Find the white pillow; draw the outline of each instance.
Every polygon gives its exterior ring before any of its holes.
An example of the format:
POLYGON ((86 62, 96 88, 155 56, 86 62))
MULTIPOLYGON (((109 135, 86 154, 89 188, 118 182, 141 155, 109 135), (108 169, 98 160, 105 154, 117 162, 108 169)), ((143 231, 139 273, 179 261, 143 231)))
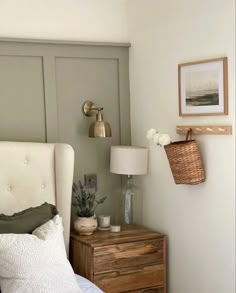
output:
POLYGON ((67 258, 63 238, 63 228, 61 219, 58 215, 45 224, 34 230, 33 235, 27 234, 0 234, 0 286, 3 293, 80 293, 82 292, 77 282, 72 268, 67 258))

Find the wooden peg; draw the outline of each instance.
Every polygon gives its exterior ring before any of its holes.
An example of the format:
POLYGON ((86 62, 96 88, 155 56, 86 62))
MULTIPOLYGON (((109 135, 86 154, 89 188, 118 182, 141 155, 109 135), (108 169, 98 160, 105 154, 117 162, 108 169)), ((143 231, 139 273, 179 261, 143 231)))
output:
POLYGON ((232 126, 230 125, 226 125, 220 126, 216 125, 206 126, 193 126, 186 125, 182 126, 176 126, 176 133, 181 134, 186 134, 189 129, 191 128, 192 130, 192 134, 202 134, 219 135, 231 135, 232 133, 232 126))

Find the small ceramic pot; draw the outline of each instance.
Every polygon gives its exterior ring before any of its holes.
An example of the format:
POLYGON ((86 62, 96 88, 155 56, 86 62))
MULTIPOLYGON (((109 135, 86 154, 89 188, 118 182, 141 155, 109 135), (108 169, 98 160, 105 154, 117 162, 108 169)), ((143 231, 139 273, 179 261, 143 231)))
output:
POLYGON ((76 231, 77 232, 81 235, 90 235, 96 230, 97 226, 97 219, 93 217, 79 217, 75 220, 74 225, 74 227, 76 231))

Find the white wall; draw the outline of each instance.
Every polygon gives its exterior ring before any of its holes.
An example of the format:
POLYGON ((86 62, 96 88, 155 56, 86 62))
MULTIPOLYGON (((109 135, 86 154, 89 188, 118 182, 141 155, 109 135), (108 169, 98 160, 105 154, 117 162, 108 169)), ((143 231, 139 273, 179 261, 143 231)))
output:
POLYGON ((207 176, 206 182, 197 186, 178 186, 174 184, 164 149, 150 144, 150 155, 149 174, 141 178, 138 182, 143 193, 143 224, 166 233, 168 237, 168 273, 169 293, 235 293, 235 13, 235 0, 180 0, 176 1, 164 0, 127 0, 128 13, 129 37, 132 45, 130 53, 131 107, 132 141, 134 145, 148 145, 145 135, 147 129, 151 127, 170 134, 173 140, 185 139, 175 134, 175 126, 183 124, 233 124, 233 136, 196 136, 201 148, 207 176), (229 116, 211 117, 182 118, 178 116, 178 63, 208 59, 222 56, 228 56, 229 68, 229 116))
POLYGON ((125 15, 125 0, 19 0, 0 0, 0 37, 40 38, 51 39, 64 39, 84 41, 114 41, 127 42, 127 33, 125 15))

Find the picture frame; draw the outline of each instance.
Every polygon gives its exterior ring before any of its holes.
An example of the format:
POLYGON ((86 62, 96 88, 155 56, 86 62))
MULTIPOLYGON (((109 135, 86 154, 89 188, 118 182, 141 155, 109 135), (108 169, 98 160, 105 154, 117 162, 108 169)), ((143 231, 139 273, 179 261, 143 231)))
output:
POLYGON ((218 58, 201 61, 178 64, 178 74, 179 96, 179 116, 200 116, 223 115, 228 115, 228 57, 221 57, 223 58, 218 58))

